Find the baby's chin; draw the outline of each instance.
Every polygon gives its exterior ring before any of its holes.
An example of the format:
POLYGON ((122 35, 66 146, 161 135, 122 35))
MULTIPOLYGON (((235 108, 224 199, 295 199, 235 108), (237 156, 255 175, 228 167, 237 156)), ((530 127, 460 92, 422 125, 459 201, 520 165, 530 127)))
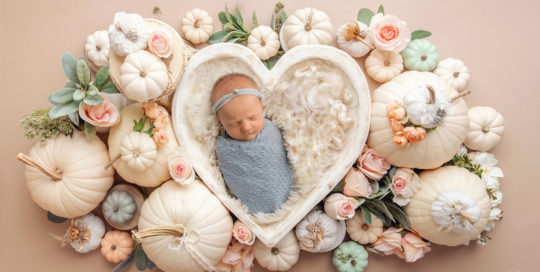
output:
POLYGON ((253 140, 256 137, 258 133, 251 133, 253 134, 245 135, 241 135, 238 137, 232 137, 231 135, 231 138, 236 139, 234 140, 247 141, 253 140))

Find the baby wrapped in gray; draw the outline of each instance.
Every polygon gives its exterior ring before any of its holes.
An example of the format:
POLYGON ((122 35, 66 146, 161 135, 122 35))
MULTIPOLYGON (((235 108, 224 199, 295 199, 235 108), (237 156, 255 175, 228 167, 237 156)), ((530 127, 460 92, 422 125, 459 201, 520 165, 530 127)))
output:
POLYGON ((287 199, 293 183, 293 177, 285 148, 283 142, 282 134, 276 125, 269 120, 265 118, 263 128, 260 132, 253 140, 247 141, 236 140, 232 138, 224 131, 222 135, 218 140, 216 150, 220 168, 226 183, 231 193, 241 200, 248 208, 250 212, 254 212, 271 213, 280 208, 287 199))

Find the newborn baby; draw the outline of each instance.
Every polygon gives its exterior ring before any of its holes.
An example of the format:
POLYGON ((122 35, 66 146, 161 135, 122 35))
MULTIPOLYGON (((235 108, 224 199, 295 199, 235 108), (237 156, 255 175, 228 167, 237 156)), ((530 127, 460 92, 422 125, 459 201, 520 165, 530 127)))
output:
POLYGON ((281 133, 275 124, 263 117, 263 107, 262 94, 258 91, 258 87, 254 81, 244 75, 230 75, 218 80, 211 93, 211 101, 213 108, 213 113, 223 126, 225 130, 218 140, 216 149, 219 165, 225 181, 231 193, 241 200, 248 208, 250 212, 270 213, 280 208, 287 199, 293 183, 293 177, 289 164, 281 133))

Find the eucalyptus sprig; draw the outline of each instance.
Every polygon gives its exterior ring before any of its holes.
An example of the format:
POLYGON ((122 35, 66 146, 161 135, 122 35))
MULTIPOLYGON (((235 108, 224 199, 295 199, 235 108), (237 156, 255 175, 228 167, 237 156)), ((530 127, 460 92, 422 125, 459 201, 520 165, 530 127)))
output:
POLYGON ((133 250, 129 256, 126 259, 120 263, 114 268, 113 272, 118 272, 122 271, 126 269, 130 266, 134 259, 136 266, 139 271, 145 271, 146 269, 153 270, 157 269, 157 267, 154 262, 153 262, 148 258, 143 249, 138 242, 135 242, 133 250))
MULTIPOLYGON (((227 2, 225 2, 225 11, 218 14, 218 16, 222 24, 222 29, 224 30, 215 33, 209 38, 208 42, 213 44, 218 43, 236 43, 240 44, 247 45, 247 41, 250 33, 247 29, 244 24, 243 18, 238 9, 238 2, 236 8, 236 16, 230 14, 227 6, 227 2)), ((256 24, 256 18, 255 21, 256 24)))

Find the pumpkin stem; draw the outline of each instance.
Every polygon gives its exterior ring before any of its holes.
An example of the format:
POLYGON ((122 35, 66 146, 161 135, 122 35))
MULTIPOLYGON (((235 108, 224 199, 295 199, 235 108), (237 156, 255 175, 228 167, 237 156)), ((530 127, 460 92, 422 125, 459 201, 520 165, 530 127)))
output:
POLYGON ((355 40, 359 41, 363 43, 367 46, 373 50, 376 48, 372 45, 366 42, 362 37, 358 36, 357 37, 356 35, 355 40))
POLYGON ((96 50, 99 51, 102 49, 101 45, 96 45, 96 50))
POLYGON ((117 246, 114 244, 112 244, 110 248, 112 250, 116 250, 117 246))
POLYGON ((260 42, 261 47, 265 47, 266 45, 266 41, 265 40, 261 38, 261 44, 260 42))
POLYGON ((146 71, 142 71, 141 69, 140 74, 141 77, 146 77, 147 76, 147 72, 146 71))
POLYGON ((274 255, 275 255, 279 254, 280 250, 278 249, 280 248, 274 247, 271 249, 271 253, 274 255))
POLYGON ((384 65, 386 66, 390 66, 391 64, 391 62, 387 59, 384 60, 384 65))
POLYGON ((114 164, 121 156, 120 152, 119 154, 114 157, 108 164, 104 166, 105 171, 106 170, 114 164))
POLYGON ((459 213, 460 215, 468 221, 469 221, 470 224, 473 225, 475 224, 475 220, 474 217, 473 217, 469 214, 463 210, 460 210, 459 213))
POLYGON ((314 11, 314 9, 312 8, 309 15, 307 22, 305 26, 305 31, 307 31, 308 32, 312 30, 312 28, 311 24, 312 18, 314 11))
POLYGON ((119 207, 117 206, 116 205, 113 209, 114 212, 118 212, 119 211, 119 207))
POLYGON ((54 180, 55 181, 60 181, 62 178, 62 171, 58 169, 54 170, 48 167, 39 161, 22 153, 19 153, 17 157, 18 160, 24 163, 37 169, 54 180))
POLYGON ((137 232, 133 231, 133 238, 140 243, 142 238, 158 236, 165 236, 182 237, 184 234, 184 229, 179 227, 173 226, 162 226, 158 227, 155 227, 143 230, 137 232))
POLYGON ((122 30, 119 26, 115 24, 115 28, 120 31, 122 31, 122 30))
POLYGON ((352 261, 351 259, 351 264, 352 266, 356 266, 357 262, 357 261, 353 259, 352 261))
POLYGON ((199 23, 200 19, 198 19, 194 22, 193 27, 195 28, 199 28, 200 26, 200 21, 199 23))
POLYGON ((471 91, 467 89, 468 90, 465 90, 461 92, 456 96, 449 98, 451 99, 451 103, 452 102, 458 99, 471 93, 471 91))
POLYGON ((459 71, 455 71, 453 74, 453 77, 457 78, 458 76, 459 78, 460 72, 459 71))
POLYGON ((488 133, 490 130, 488 126, 483 126, 481 130, 483 131, 481 132, 488 133))
POLYGON ((422 55, 421 58, 422 61, 426 61, 427 59, 427 55, 422 55))
POLYGON ((428 89, 430 96, 426 101, 426 104, 434 104, 436 100, 436 98, 435 91, 431 85, 427 84, 426 83, 426 88, 428 89))

